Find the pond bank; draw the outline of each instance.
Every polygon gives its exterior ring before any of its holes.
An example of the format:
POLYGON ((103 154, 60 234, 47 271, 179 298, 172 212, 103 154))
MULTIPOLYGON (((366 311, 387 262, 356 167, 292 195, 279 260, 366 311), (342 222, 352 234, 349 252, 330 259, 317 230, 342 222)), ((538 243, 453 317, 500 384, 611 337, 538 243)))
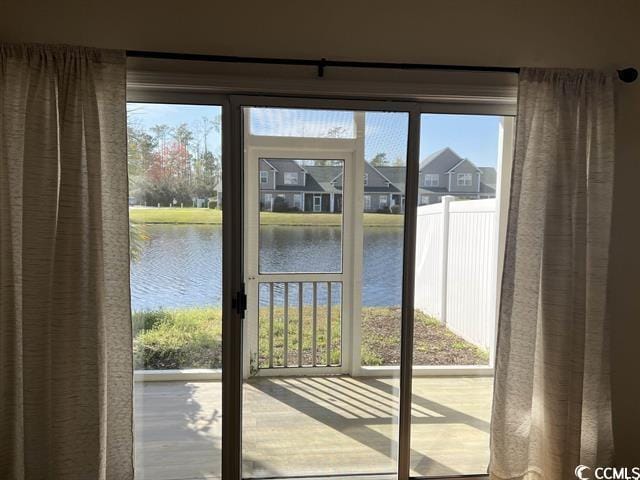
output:
MULTIPOLYGON (((129 212, 131 223, 160 224, 201 224, 220 225, 222 221, 222 210, 204 208, 130 207, 129 212)), ((340 226, 342 221, 342 215, 327 213, 300 213, 278 212, 260 212, 261 224, 266 225, 295 226, 340 226)), ((403 227, 404 216, 399 214, 369 213, 364 213, 363 225, 367 227, 403 227)))
MULTIPOLYGON (((173 309, 134 313, 134 353, 137 369, 221 368, 221 310, 215 307, 173 309)), ((414 365, 485 365, 489 362, 487 352, 468 342, 449 330, 435 318, 418 311, 415 318, 414 351, 414 365)), ((362 309, 362 362, 363 366, 400 365, 400 309, 396 307, 371 307, 362 309)), ((274 308, 274 349, 276 365, 281 361, 284 323, 283 308, 274 308)), ((311 359, 311 310, 305 308, 303 327, 303 356, 308 364, 311 359)), ((339 315, 336 310, 333 316, 336 321, 332 338, 333 363, 339 363, 339 315)), ((297 318, 291 318, 289 324, 289 348, 293 356, 297 348, 297 318)), ((258 360, 262 366, 266 360, 263 353, 268 345, 268 329, 259 328, 259 337, 261 352, 258 360)), ((325 340, 324 325, 319 324, 317 335, 320 351, 325 340)), ((318 316, 324 318, 326 311, 319 307, 318 316)), ((266 318, 266 311, 262 311, 261 317, 266 318)))

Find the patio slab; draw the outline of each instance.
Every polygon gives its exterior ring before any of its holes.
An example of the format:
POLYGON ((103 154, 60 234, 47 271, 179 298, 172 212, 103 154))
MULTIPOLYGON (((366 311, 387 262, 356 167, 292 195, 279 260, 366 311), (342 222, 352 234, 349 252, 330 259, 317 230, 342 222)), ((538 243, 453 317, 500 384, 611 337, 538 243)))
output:
MULTIPOLYGON (((262 478, 357 475, 366 479, 385 478, 394 471, 397 428, 398 379, 339 376, 320 377, 260 377, 250 379, 244 387, 243 477, 262 478)), ((221 418, 221 381, 188 382, 168 381, 135 383, 136 463, 137 478, 160 480, 212 479, 220 476, 221 418)), ((453 475, 485 473, 488 463, 489 425, 491 409, 492 379, 488 377, 421 377, 414 379, 413 385, 411 462, 414 475, 453 475)))

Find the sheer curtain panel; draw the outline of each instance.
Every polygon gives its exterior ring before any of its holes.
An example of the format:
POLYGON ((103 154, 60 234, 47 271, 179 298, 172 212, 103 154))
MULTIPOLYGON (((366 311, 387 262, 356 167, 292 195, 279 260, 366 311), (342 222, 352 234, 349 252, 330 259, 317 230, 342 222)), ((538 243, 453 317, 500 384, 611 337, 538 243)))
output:
POLYGON ((0 45, 0 479, 133 479, 132 448, 132 370, 129 298, 125 84, 125 53, 64 46, 0 45))
POLYGON ((514 479, 564 480, 575 477, 574 470, 580 463, 592 468, 608 464, 611 458, 612 442, 609 372, 609 330, 606 314, 606 295, 614 153, 614 105, 613 76, 601 72, 524 69, 520 77, 516 140, 500 316, 491 439, 490 477, 495 480, 514 479))

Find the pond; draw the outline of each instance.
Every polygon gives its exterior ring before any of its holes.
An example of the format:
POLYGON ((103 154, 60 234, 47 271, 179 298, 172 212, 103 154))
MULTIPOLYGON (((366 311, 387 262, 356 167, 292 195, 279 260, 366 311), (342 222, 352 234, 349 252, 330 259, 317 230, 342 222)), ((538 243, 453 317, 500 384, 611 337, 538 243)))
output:
MULTIPOLYGON (((132 307, 133 311, 167 308, 221 305, 222 255, 221 227, 217 225, 147 225, 145 229, 150 238, 146 244, 140 258, 131 264, 131 281, 132 307)), ((337 271, 340 266, 340 229, 336 227, 299 227, 263 226, 261 230, 261 270, 274 272, 311 271, 337 271)), ((362 301, 364 306, 383 306, 400 305, 401 299, 403 230, 397 227, 365 227, 364 232, 364 252, 362 301)))

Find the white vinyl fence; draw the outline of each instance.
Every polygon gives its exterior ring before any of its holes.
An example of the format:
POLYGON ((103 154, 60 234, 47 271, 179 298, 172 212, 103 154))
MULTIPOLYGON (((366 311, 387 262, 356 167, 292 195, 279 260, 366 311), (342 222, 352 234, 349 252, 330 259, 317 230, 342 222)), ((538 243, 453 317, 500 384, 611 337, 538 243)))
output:
POLYGON ((446 196, 441 203, 418 207, 417 236, 415 307, 441 321, 452 331, 468 341, 493 353, 496 317, 497 255, 498 245, 496 199, 455 201, 453 197, 446 196))

